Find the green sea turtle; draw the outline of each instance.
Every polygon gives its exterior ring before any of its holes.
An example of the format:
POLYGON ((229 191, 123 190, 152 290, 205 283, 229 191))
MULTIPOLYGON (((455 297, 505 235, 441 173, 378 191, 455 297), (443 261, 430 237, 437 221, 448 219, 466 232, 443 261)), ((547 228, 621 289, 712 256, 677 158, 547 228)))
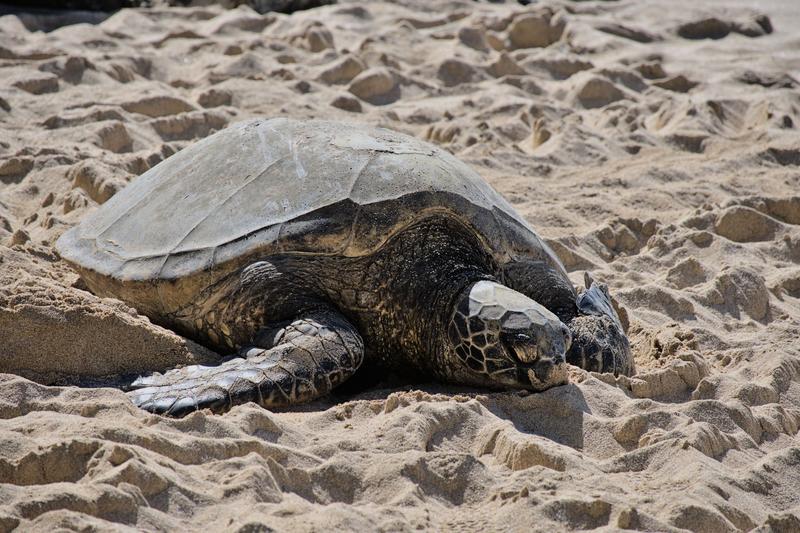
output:
POLYGON ((593 282, 579 296, 556 256, 514 209, 474 171, 451 155, 423 141, 385 129, 345 123, 277 118, 249 120, 232 126, 190 146, 146 172, 59 239, 56 250, 77 269, 93 293, 125 300, 151 319, 228 356, 215 366, 187 366, 137 379, 128 393, 134 403, 149 411, 178 416, 206 406, 218 412, 250 400, 269 408, 301 403, 324 395, 365 366, 482 387, 542 390, 567 382, 566 362, 600 372, 631 373, 632 363, 629 346, 605 286, 593 282))

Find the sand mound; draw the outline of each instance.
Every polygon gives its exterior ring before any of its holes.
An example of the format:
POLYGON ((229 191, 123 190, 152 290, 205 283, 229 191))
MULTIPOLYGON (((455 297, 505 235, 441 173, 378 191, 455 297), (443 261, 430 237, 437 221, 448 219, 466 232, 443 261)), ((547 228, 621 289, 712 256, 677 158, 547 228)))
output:
POLYGON ((445 6, 410 0, 396 3, 342 3, 289 15, 213 7, 134 9, 76 24, 9 15, 0 18, 0 340, 0 530, 106 529, 157 530, 502 530, 617 529, 671 531, 800 531, 800 197, 796 37, 799 20, 791 2, 774 2, 757 13, 732 0, 712 13, 684 0, 667 9, 659 2, 543 2, 528 7, 453 0, 445 6), (137 411, 119 389, 64 386, 80 374, 85 385, 101 385, 107 378, 217 358, 199 345, 158 327, 125 304, 94 297, 52 252, 55 238, 132 179, 189 144, 239 119, 260 115, 358 120, 389 127, 435 142, 477 168, 548 240, 578 285, 586 272, 609 284, 629 333, 639 373, 631 378, 572 371, 571 384, 539 394, 490 393, 431 384, 343 393, 302 408, 272 413, 249 403, 220 416, 201 411, 177 421, 137 411))

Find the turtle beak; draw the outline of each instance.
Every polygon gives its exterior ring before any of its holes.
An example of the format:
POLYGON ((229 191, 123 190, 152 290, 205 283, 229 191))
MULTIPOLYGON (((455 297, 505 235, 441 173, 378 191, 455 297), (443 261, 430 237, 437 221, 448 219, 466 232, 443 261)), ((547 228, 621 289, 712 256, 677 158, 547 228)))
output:
POLYGON ((562 358, 561 362, 549 361, 541 361, 527 368, 527 377, 533 390, 545 390, 553 386, 567 383, 568 379, 567 365, 562 358))
POLYGON ((509 357, 513 359, 517 367, 517 374, 520 381, 530 383, 529 387, 534 390, 544 390, 556 384, 564 384, 567 380, 567 369, 565 361, 565 355, 571 344, 571 335, 568 329, 563 323, 559 323, 557 329, 550 328, 537 338, 532 331, 524 333, 512 333, 501 336, 501 342, 509 357))

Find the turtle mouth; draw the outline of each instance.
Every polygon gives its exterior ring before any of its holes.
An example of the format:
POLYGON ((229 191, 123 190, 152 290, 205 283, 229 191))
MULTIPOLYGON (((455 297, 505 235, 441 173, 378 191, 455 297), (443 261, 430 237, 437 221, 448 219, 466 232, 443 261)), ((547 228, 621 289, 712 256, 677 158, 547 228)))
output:
POLYGON ((558 356, 551 358, 542 356, 541 349, 537 344, 530 342, 516 342, 506 339, 501 342, 511 360, 516 368, 516 381, 524 388, 534 390, 543 390, 562 383, 567 378, 563 367, 564 357, 558 356), (563 379, 558 378, 563 374, 563 379))

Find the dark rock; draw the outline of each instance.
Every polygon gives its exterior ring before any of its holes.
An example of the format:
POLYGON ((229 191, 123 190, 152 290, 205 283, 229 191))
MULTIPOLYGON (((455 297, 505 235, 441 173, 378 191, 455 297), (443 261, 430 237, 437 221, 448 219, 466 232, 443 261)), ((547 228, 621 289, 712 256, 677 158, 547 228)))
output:
POLYGON ((290 13, 336 3, 336 0, 230 0, 231 8, 244 3, 248 5, 258 12, 263 13, 274 11, 284 13, 290 13))
POLYGON ((99 24, 110 16, 111 10, 103 11, 77 7, 90 2, 64 0, 64 2, 39 0, 7 0, 0 4, 0 16, 11 14, 17 16, 26 29, 33 32, 38 31, 49 32, 64 26, 82 23, 99 24))
MULTIPOLYGON (((73 10, 96 11, 115 11, 122 8, 139 7, 150 7, 155 4, 166 4, 176 6, 208 5, 208 2, 192 0, 166 0, 162 1, 154 0, 5 0, 4 3, 10 6, 15 6, 19 11, 40 10, 73 10)), ((258 12, 263 13, 274 11, 285 13, 289 13, 335 3, 337 0, 216 0, 216 3, 228 8, 232 8, 241 5, 248 5, 258 12)))
POLYGON ((76 10, 99 11, 112 11, 127 7, 145 7, 152 3, 147 0, 3 0, 6 5, 18 6, 23 10, 27 10, 31 8, 37 9, 56 10, 76 10))
MULTIPOLYGON (((215 3, 227 8, 232 8, 242 5, 246 5, 261 13, 273 12, 290 13, 336 3, 336 0, 215 0, 215 3)), ((167 0, 167 4, 178 6, 207 5, 209 1, 185 0, 167 0)))
POLYGON ((347 95, 340 95, 330 102, 331 107, 332 106, 346 111, 358 113, 362 112, 362 107, 358 99, 354 97, 347 95))
POLYGON ((668 90, 681 93, 685 93, 698 85, 698 83, 690 80, 683 75, 679 74, 668 79, 654 82, 653 85, 668 90))
POLYGON ((768 16, 762 14, 752 16, 752 17, 736 21, 732 24, 732 30, 748 37, 758 37, 773 33, 771 21, 768 16))
POLYGON ((798 84, 797 80, 787 73, 771 73, 757 72, 750 70, 746 70, 738 76, 738 80, 746 84, 753 85, 759 85, 765 87, 788 88, 795 88, 798 84))
POLYGON ((679 27, 677 33, 682 37, 688 39, 720 39, 728 35, 731 31, 731 24, 725 21, 712 17, 684 24, 679 27))

